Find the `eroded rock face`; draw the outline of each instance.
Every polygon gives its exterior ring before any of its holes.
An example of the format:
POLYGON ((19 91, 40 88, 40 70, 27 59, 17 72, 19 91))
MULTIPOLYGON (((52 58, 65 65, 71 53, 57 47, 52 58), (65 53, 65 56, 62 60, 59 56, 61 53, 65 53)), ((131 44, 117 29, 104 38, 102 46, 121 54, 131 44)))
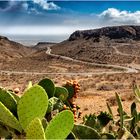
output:
POLYGON ((0 41, 3 40, 8 40, 8 38, 3 36, 0 36, 0 41))
POLYGON ((97 40, 98 42, 98 39, 104 36, 109 38, 110 39, 119 39, 124 38, 133 39, 135 40, 140 39, 140 26, 114 26, 112 27, 105 27, 97 29, 88 30, 80 31, 76 31, 69 37, 69 41, 71 41, 79 39, 85 39, 87 40, 93 38, 97 40))

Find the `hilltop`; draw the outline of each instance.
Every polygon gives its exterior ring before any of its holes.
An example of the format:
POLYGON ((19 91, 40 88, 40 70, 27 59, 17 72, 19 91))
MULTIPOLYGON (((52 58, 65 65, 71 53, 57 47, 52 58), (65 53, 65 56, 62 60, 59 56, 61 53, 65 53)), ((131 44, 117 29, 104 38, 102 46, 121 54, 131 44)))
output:
POLYGON ((68 40, 71 41, 81 39, 81 38, 86 40, 93 39, 94 39, 95 42, 99 42, 102 37, 107 37, 109 39, 133 39, 135 40, 140 39, 140 26, 114 26, 110 27, 105 27, 97 29, 88 30, 80 31, 76 31, 72 34, 70 36, 68 40))
POLYGON ((24 57, 31 54, 33 51, 33 49, 25 46, 21 44, 10 40, 6 37, 2 36, 0 36, 0 62, 11 60, 15 59, 15 58, 17 59, 23 57, 24 57))
POLYGON ((51 51, 55 54, 59 54, 71 57, 75 59, 78 59, 86 61, 99 63, 112 64, 123 64, 125 63, 129 64, 134 62, 135 63, 140 63, 139 57, 140 53, 140 26, 115 26, 111 27, 105 27, 97 29, 86 30, 76 31, 70 35, 70 36, 67 40, 53 46, 51 51))

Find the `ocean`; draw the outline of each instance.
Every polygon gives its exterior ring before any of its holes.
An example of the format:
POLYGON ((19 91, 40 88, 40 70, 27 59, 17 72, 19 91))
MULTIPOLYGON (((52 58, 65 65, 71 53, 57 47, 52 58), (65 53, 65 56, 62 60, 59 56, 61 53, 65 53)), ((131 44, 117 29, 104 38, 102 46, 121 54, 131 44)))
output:
POLYGON ((50 36, 46 35, 6 35, 6 38, 7 36, 10 40, 21 43, 21 44, 29 46, 33 46, 37 44, 39 42, 49 42, 58 43, 63 41, 69 38, 69 35, 54 35, 52 36, 48 35, 50 36))

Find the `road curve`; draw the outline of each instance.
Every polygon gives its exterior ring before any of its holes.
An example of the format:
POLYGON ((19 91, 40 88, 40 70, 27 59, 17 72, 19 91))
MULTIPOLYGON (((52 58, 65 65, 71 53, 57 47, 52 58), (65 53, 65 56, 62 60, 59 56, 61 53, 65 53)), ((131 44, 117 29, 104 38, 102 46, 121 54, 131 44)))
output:
POLYGON ((61 59, 77 63, 89 65, 93 66, 97 66, 109 68, 121 69, 125 71, 113 71, 97 72, 90 72, 86 73, 88 72, 80 73, 78 72, 74 73, 68 72, 70 73, 65 72, 67 73, 46 73, 42 72, 42 73, 38 72, 34 72, 18 71, 12 71, 4 70, 0 70, 0 74, 19 74, 34 75, 57 75, 55 74, 60 75, 79 75, 88 76, 95 75, 108 74, 112 74, 127 73, 138 73, 138 70, 137 69, 132 67, 132 68, 127 67, 123 66, 116 65, 102 64, 87 62, 79 60, 64 56, 53 54, 51 53, 51 49, 52 48, 48 47, 46 53, 46 54, 57 58, 61 58, 61 59))
MULTIPOLYGON (((126 71, 121 72, 123 71, 118 72, 119 73, 138 73, 138 70, 137 69, 128 67, 116 65, 105 64, 101 64, 88 62, 83 61, 79 60, 64 56, 60 55, 53 54, 51 53, 51 49, 52 48, 48 47, 47 48, 46 54, 54 57, 59 58, 66 60, 68 60, 74 62, 84 64, 93 66, 97 66, 109 68, 122 69, 126 71)), ((115 73, 117 73, 115 72, 116 71, 112 72, 112 74, 115 73)), ((103 72, 106 73, 108 72, 103 72)))

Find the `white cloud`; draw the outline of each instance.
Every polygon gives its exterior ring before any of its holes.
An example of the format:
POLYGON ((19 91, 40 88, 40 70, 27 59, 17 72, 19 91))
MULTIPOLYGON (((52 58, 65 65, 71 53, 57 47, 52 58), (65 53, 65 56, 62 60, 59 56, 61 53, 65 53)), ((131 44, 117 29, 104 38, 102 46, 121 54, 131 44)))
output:
POLYGON ((72 33, 76 30, 81 29, 86 29, 83 27, 71 26, 67 27, 69 26, 53 26, 50 25, 46 26, 11 26, 7 27, 6 26, 7 30, 5 30, 5 27, 0 26, 0 34, 7 35, 68 35, 72 33))
POLYGON ((22 6, 25 10, 28 10, 28 4, 27 3, 23 3, 22 6))
POLYGON ((34 3, 37 4, 45 10, 56 10, 60 9, 60 7, 56 5, 56 4, 52 2, 48 2, 47 0, 33 0, 34 3))
POLYGON ((100 19, 105 20, 103 21, 108 22, 114 24, 120 23, 121 24, 140 24, 140 11, 131 12, 129 11, 124 10, 122 11, 118 9, 112 8, 108 8, 108 9, 104 11, 99 15, 100 19))

